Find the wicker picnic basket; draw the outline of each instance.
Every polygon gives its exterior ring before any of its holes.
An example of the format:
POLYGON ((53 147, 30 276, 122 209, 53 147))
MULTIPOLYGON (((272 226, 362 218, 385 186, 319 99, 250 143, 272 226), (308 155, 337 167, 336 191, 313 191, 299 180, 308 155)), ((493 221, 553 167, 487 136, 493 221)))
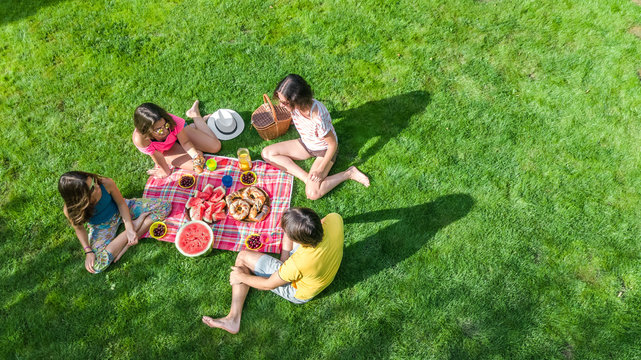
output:
POLYGON ((254 127, 263 140, 272 140, 286 133, 291 123, 291 114, 284 106, 274 106, 267 94, 263 94, 264 103, 254 111, 251 117, 251 122, 254 127))

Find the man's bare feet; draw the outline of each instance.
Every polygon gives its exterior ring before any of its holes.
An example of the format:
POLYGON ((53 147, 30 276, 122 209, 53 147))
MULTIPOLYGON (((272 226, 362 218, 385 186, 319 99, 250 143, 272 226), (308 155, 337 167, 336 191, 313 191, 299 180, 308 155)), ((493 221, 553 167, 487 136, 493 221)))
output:
POLYGON ((196 100, 190 109, 187 110, 186 113, 187 116, 193 119, 193 118, 200 117, 199 104, 199 100, 196 100))
POLYGON ((235 320, 229 317, 214 319, 208 316, 203 316, 202 321, 210 327, 215 328, 219 328, 227 331, 232 334, 237 334, 239 330, 240 320, 238 319, 235 320))
POLYGON ((370 187, 370 182, 368 177, 358 169, 354 166, 349 167, 347 171, 349 178, 362 184, 366 187, 370 187))

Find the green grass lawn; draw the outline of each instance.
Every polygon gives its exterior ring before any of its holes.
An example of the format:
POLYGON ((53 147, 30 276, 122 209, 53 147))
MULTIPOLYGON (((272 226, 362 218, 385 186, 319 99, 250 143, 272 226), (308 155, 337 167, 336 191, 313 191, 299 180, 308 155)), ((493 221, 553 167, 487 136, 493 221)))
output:
MULTIPOLYGON (((520 0, 318 1, 152 1, 6 0, 0 6, 0 358, 131 359, 181 358, 268 359, 470 359, 641 359, 641 124, 640 39, 627 30, 641 23, 641 7, 629 0, 543 1, 520 0), (308 201, 301 182, 295 181, 292 205, 311 207, 322 215, 336 211, 345 218, 345 256, 335 282, 315 300, 297 307, 267 292, 250 291, 238 336, 201 324, 201 315, 224 316, 232 298, 227 276, 236 254, 220 250, 195 261, 181 256, 171 244, 145 239, 102 275, 90 275, 84 268, 84 256, 74 233, 64 219, 56 180, 67 170, 84 170, 112 177, 126 197, 140 197, 152 162, 131 144, 134 107, 150 100, 181 116, 199 98, 205 114, 220 108, 235 108, 248 124, 251 113, 288 72, 301 73, 331 112, 341 147, 333 174, 354 164, 371 177, 369 190, 354 182, 344 183, 321 200, 308 201)), ((248 147, 256 159, 266 144, 249 125, 240 137, 223 143, 222 155, 234 157, 237 147, 248 147)), ((294 128, 279 140, 297 138, 294 128)))

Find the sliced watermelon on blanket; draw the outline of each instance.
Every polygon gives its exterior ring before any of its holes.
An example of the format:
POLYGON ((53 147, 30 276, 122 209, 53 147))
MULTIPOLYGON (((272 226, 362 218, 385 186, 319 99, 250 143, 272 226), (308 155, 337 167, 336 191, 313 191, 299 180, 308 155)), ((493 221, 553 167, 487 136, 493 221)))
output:
POLYGON ((211 195, 207 193, 200 191, 196 190, 194 193, 194 197, 199 198, 204 200, 208 200, 209 199, 211 195))
POLYGON ((207 184, 202 190, 203 193, 206 193, 210 195, 214 192, 214 186, 211 184, 207 184))
POLYGON ((213 218, 211 219, 215 222, 216 221, 224 220, 226 217, 227 216, 225 212, 223 210, 222 212, 218 212, 213 214, 213 218))
POLYGON ((225 197, 226 191, 225 187, 221 186, 214 188, 213 191, 213 192, 209 200, 215 203, 220 201, 225 197))
POLYGON ((226 205, 226 204, 225 200, 221 200, 217 202, 212 204, 211 207, 213 209, 212 213, 215 213, 224 212, 226 205))
POLYGON ((202 220, 206 207, 203 203, 198 205, 191 208, 189 213, 191 220, 202 220))
POLYGON ((194 197, 190 197, 186 203, 185 206, 185 208, 189 209, 195 206, 200 205, 204 203, 204 200, 200 198, 194 197))
POLYGON ((209 223, 212 223, 212 217, 214 213, 214 205, 216 204, 212 204, 208 202, 206 202, 205 205, 207 206, 204 212, 202 220, 209 223))

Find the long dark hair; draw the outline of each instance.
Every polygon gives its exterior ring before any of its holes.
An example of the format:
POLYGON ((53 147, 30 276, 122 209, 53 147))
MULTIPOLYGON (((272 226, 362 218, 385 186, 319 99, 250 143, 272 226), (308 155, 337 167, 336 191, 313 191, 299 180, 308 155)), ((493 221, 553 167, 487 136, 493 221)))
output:
POLYGON ((279 82, 273 94, 274 98, 278 98, 277 92, 279 93, 294 107, 306 110, 310 109, 313 103, 313 92, 310 86, 300 75, 294 74, 289 74, 279 82))
POLYGON ((309 208, 297 207, 292 207, 285 211, 285 212, 281 218, 281 226, 286 234, 294 241, 296 242, 314 247, 323 240, 323 229, 320 217, 315 211, 309 208))
POLYGON ((144 103, 136 108, 134 115, 134 126, 141 134, 151 138, 152 136, 152 131, 154 123, 163 119, 170 124, 171 131, 177 126, 173 119, 164 109, 157 105, 152 103, 144 103))
POLYGON ((79 171, 71 171, 62 175, 59 180, 58 189, 64 201, 69 218, 73 225, 80 225, 86 222, 93 214, 94 206, 91 202, 91 192, 89 187, 86 182, 88 178, 93 178, 95 186, 99 186, 102 182, 100 176, 96 174, 79 171))

